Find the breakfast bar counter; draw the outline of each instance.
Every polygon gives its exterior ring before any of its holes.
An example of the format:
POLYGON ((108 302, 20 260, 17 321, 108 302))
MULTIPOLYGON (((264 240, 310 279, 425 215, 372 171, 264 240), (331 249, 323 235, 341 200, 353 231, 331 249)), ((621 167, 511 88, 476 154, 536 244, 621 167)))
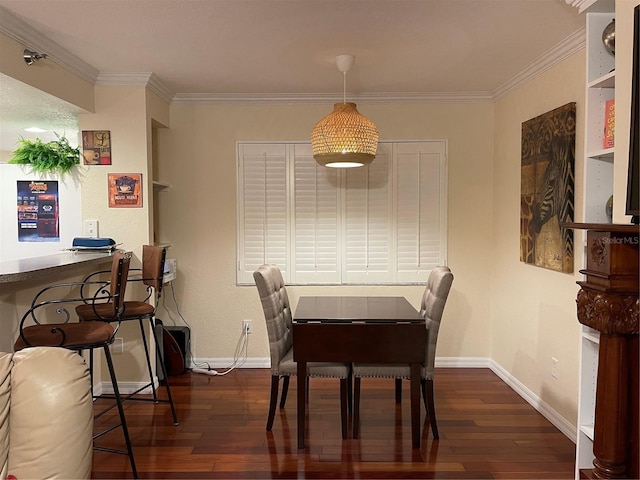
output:
POLYGON ((0 284, 19 282, 33 280, 46 277, 52 274, 61 273, 78 269, 84 269, 106 263, 111 256, 111 252, 78 252, 64 251, 56 254, 10 261, 0 262, 0 284))

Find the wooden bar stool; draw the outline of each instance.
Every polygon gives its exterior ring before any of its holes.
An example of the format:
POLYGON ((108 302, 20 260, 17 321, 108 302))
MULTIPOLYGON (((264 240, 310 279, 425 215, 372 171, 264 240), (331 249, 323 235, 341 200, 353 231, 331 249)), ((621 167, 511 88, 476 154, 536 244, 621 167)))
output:
MULTIPOLYGON (((109 316, 109 306, 105 304, 96 307, 90 304, 79 305, 75 310, 81 322, 114 322, 137 321, 140 327, 141 337, 144 348, 149 376, 149 382, 122 398, 126 400, 148 401, 169 403, 174 425, 179 424, 170 388, 168 376, 164 362, 159 362, 163 375, 167 399, 160 399, 157 394, 150 354, 144 327, 144 320, 148 320, 154 337, 155 349, 158 358, 163 358, 160 343, 154 323, 156 308, 161 297, 163 284, 164 266, 166 251, 165 247, 144 245, 143 250, 142 269, 130 269, 130 272, 136 271, 141 272, 141 278, 129 277, 128 282, 141 281, 146 285, 147 295, 142 301, 135 300, 125 301, 122 313, 116 318, 109 316), (135 395, 150 387, 152 391, 152 398, 143 398, 135 395)), ((84 280, 90 280, 102 272, 94 272, 84 280)))

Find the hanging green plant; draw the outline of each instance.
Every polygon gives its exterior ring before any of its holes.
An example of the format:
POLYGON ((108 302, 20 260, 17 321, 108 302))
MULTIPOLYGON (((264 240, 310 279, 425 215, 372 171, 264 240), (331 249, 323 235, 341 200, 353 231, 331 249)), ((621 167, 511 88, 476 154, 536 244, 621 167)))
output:
POLYGON ((56 133, 57 139, 49 142, 43 142, 38 138, 31 140, 20 138, 18 147, 12 153, 12 157, 8 163, 15 164, 30 165, 35 173, 59 173, 61 176, 70 172, 72 168, 80 163, 80 151, 79 147, 72 147, 64 135, 61 136, 56 133))

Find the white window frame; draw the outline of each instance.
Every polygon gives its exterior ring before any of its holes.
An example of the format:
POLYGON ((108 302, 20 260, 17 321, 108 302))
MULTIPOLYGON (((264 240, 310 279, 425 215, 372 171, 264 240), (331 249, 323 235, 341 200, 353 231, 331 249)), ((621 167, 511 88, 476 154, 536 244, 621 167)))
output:
POLYGON ((261 263, 275 263, 279 265, 287 284, 310 285, 347 285, 368 284, 391 285, 425 283, 432 266, 447 264, 447 155, 448 145, 446 140, 423 140, 419 141, 387 141, 379 143, 378 154, 371 167, 355 169, 333 169, 317 166, 313 160, 309 142, 237 142, 237 285, 254 285, 253 272, 261 263), (435 242, 429 251, 424 248, 427 224, 437 226, 435 242), (398 212, 403 203, 408 206, 401 225, 398 212), (425 201, 439 204, 439 208, 422 210, 425 201), (386 185, 381 162, 387 159, 386 185), (413 180, 422 178, 416 189, 411 189, 413 180), (426 183, 433 187, 426 191, 426 183))

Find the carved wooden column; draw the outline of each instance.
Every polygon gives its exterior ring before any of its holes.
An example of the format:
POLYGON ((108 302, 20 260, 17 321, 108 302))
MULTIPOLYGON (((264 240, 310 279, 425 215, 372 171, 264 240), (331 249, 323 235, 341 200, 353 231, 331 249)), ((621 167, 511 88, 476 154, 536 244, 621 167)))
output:
POLYGON ((591 224, 569 224, 570 228, 587 229, 587 268, 579 272, 585 275, 585 280, 577 283, 582 287, 577 296, 577 316, 579 322, 600 332, 593 451, 595 457, 593 470, 580 472, 587 478, 614 478, 635 479, 640 478, 638 467, 638 423, 639 355, 638 344, 639 322, 639 271, 640 267, 639 246, 639 227, 635 225, 591 224))

